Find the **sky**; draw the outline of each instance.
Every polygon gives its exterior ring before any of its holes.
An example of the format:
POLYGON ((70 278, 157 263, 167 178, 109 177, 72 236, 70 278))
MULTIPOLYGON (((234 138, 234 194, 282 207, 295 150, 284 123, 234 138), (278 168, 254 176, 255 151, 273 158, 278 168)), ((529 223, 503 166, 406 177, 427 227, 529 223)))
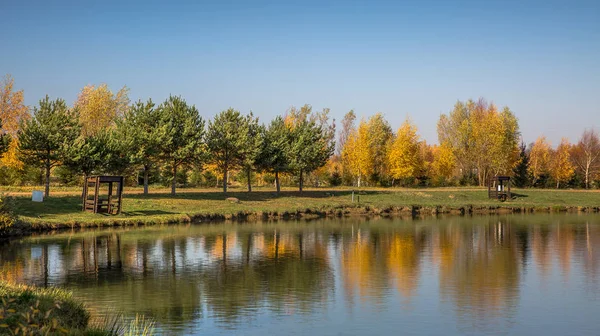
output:
POLYGON ((265 122, 294 106, 310 104, 317 110, 327 107, 338 121, 352 108, 361 119, 381 111, 395 130, 408 116, 418 126, 420 135, 430 143, 437 143, 436 124, 441 114, 450 112, 457 100, 485 98, 500 106, 508 106, 518 117, 524 141, 528 143, 543 134, 556 146, 563 136, 575 142, 585 128, 600 128, 600 1, 427 1, 285 1, 54 1, 0 0, 0 75, 12 74, 17 89, 24 89, 26 105, 33 106, 47 94, 52 98, 60 97, 72 105, 83 85, 107 83, 115 92, 126 84, 132 101, 151 98, 160 103, 171 94, 180 95, 197 107, 203 117, 209 118, 230 106, 244 113, 251 111, 265 122))

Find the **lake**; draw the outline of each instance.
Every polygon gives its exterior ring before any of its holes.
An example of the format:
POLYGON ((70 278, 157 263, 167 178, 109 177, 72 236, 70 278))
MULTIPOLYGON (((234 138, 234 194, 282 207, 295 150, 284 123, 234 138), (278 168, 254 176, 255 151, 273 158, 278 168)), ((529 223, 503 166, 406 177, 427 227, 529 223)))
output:
POLYGON ((12 240, 0 246, 0 270, 3 278, 21 283, 67 288, 84 301, 96 316, 120 311, 127 317, 143 314, 156 320, 160 334, 233 334, 256 335, 280 334, 349 335, 385 334, 420 335, 599 335, 600 328, 600 215, 556 214, 490 216, 455 216, 419 219, 391 218, 372 219, 352 218, 305 221, 207 224, 62 232, 12 240))

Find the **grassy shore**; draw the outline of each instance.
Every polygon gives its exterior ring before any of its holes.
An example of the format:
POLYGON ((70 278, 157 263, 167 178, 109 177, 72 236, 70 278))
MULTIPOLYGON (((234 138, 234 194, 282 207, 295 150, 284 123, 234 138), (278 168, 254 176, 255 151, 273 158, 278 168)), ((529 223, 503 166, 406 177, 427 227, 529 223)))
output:
POLYGON ((181 189, 174 197, 165 189, 153 189, 149 195, 143 195, 140 188, 127 188, 124 195, 122 215, 115 216, 81 212, 80 189, 62 189, 42 203, 31 202, 29 191, 3 191, 16 198, 16 212, 21 221, 19 230, 44 230, 71 227, 127 225, 144 225, 183 222, 234 219, 264 219, 312 216, 341 216, 354 213, 382 215, 397 213, 418 214, 489 212, 578 211, 598 211, 600 206, 600 191, 515 189, 515 199, 505 202, 488 199, 486 189, 480 188, 391 189, 363 189, 356 192, 352 203, 352 190, 347 188, 329 189, 310 189, 300 193, 289 188, 277 196, 273 191, 261 189, 249 193, 238 189, 225 194, 214 189, 181 189), (226 198, 237 198, 239 202, 231 201, 226 198))
POLYGON ((154 322, 139 316, 127 323, 120 314, 114 314, 110 317, 90 322, 90 314, 81 302, 75 300, 70 292, 56 288, 40 288, 18 284, 14 284, 0 279, 0 296, 1 300, 0 315, 0 335, 52 335, 95 336, 114 336, 118 335, 129 336, 149 336, 154 334, 154 322))
MULTIPOLYGON (((7 334, 26 335, 33 334, 37 335, 54 334, 87 335, 86 331, 90 316, 81 303, 74 300, 69 292, 58 289, 44 289, 20 285, 11 284, 0 280, 0 296, 2 300, 2 306, 0 310, 0 334, 7 334)), ((91 332, 88 334, 97 334, 91 332)))

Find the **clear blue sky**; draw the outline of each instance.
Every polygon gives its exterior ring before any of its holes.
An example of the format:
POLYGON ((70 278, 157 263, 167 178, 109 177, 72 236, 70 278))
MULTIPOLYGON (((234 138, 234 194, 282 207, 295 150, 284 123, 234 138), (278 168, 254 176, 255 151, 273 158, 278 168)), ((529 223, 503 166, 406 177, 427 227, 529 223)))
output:
POLYGON ((197 106, 203 116, 208 117, 231 106, 243 112, 253 110, 263 121, 282 113, 292 105, 312 104, 317 110, 328 106, 338 121, 351 108, 361 117, 383 111, 395 130, 407 115, 412 117, 426 141, 437 142, 436 123, 441 113, 447 113, 457 100, 484 97, 500 105, 508 105, 518 116, 524 138, 528 143, 543 133, 556 145, 562 135, 575 142, 585 127, 600 128, 600 1, 284 1, 194 1, 173 3, 148 1, 126 2, 103 1, 90 4, 86 1, 0 1, 0 74, 12 73, 18 89, 25 89, 26 104, 33 105, 46 94, 73 102, 83 85, 105 83, 115 90, 124 85, 129 87, 132 100, 151 98, 159 103, 170 94, 180 95, 197 106))

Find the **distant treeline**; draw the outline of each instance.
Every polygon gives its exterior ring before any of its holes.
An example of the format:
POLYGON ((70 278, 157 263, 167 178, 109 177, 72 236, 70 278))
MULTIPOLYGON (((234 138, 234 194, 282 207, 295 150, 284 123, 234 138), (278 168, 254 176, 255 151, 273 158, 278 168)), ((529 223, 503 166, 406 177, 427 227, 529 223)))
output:
POLYGON ((315 112, 310 105, 290 109, 269 122, 261 122, 253 113, 243 114, 231 107, 206 122, 195 107, 179 96, 171 96, 159 105, 151 100, 130 103, 126 86, 115 94, 105 85, 84 87, 71 107, 62 99, 45 97, 31 109, 23 104, 23 91, 13 90, 13 78, 7 75, 0 87, 0 119, 2 123, 0 184, 9 185, 45 184, 48 196, 51 184, 80 185, 85 176, 97 174, 114 174, 127 176, 129 184, 143 184, 146 193, 150 184, 170 185, 174 194, 177 187, 221 187, 225 192, 231 184, 246 185, 249 192, 253 185, 273 184, 278 192, 282 184, 297 186, 301 191, 304 185, 319 186, 353 185, 358 186, 427 186, 484 185, 493 175, 512 175, 518 187, 598 187, 600 167, 600 142, 594 130, 586 130, 577 144, 571 145, 565 138, 554 150, 542 136, 528 147, 522 142, 517 118, 508 107, 500 109, 485 100, 458 102, 447 115, 442 115, 437 123, 439 144, 431 145, 419 138, 416 127, 408 118, 395 133, 381 112, 357 123, 353 110, 344 115, 338 131, 328 108, 315 112))

